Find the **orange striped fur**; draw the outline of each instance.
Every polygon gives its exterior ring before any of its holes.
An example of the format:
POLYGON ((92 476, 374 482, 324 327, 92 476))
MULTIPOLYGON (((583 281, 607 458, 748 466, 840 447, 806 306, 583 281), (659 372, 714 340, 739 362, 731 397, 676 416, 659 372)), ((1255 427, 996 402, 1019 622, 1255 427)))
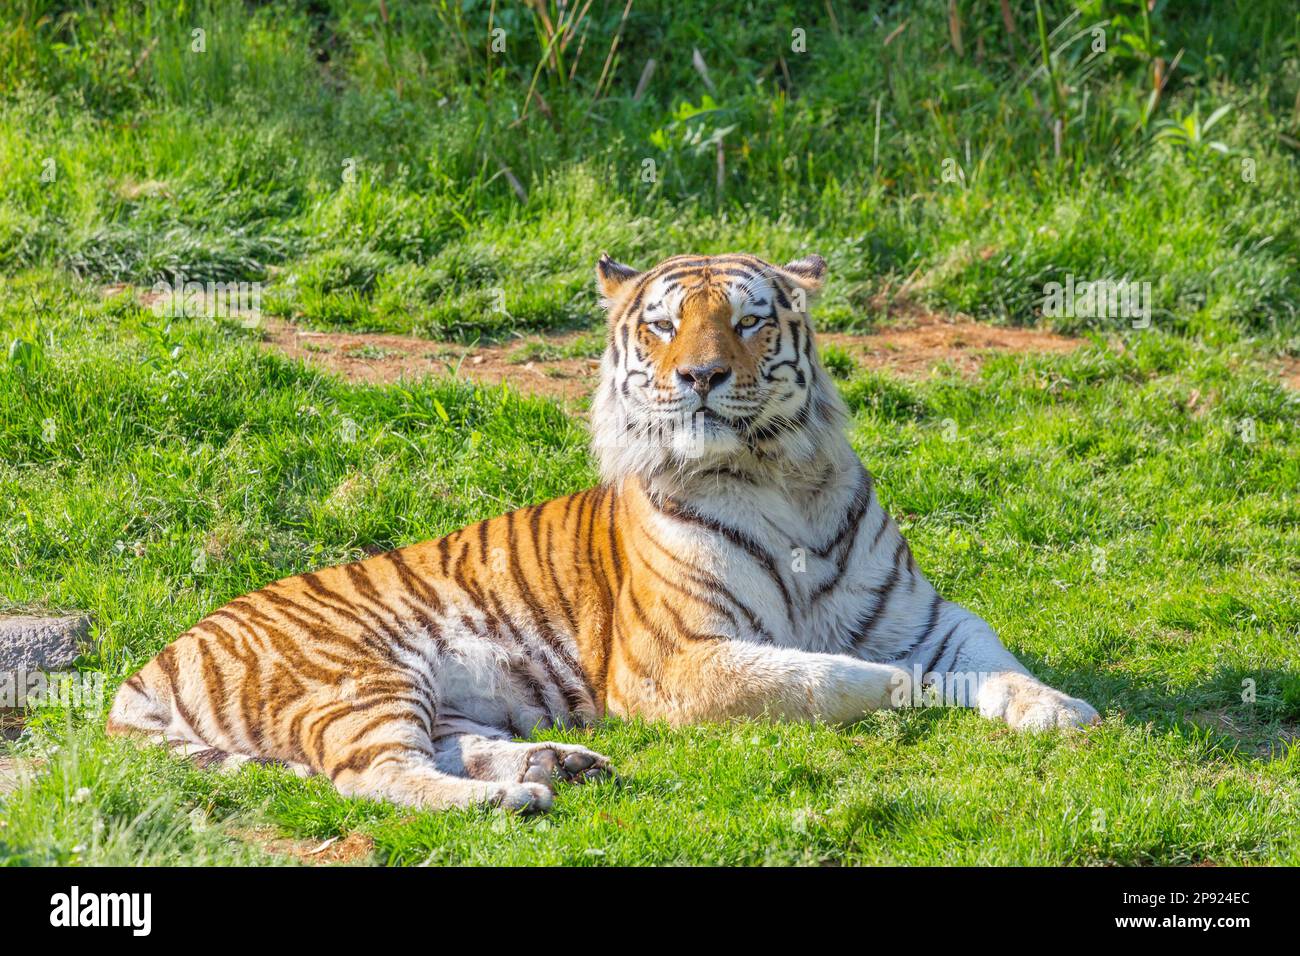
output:
POLYGON ((183 750, 203 764, 273 761, 329 776, 341 792, 431 808, 488 802, 524 811, 549 807, 555 778, 578 782, 607 774, 607 759, 581 746, 517 741, 537 727, 587 723, 603 715, 641 715, 678 724, 743 716, 850 721, 876 708, 909 705, 915 679, 948 690, 963 665, 988 671, 953 699, 1027 729, 1089 722, 1092 708, 1034 681, 978 618, 935 594, 875 494, 874 484, 843 436, 844 409, 816 359, 806 301, 819 288, 825 264, 815 256, 782 267, 740 255, 674 257, 643 273, 602 258, 596 273, 610 318, 608 345, 592 417, 603 482, 596 488, 471 525, 437 540, 278 581, 211 612, 123 684, 113 705, 108 731, 138 734, 183 750))

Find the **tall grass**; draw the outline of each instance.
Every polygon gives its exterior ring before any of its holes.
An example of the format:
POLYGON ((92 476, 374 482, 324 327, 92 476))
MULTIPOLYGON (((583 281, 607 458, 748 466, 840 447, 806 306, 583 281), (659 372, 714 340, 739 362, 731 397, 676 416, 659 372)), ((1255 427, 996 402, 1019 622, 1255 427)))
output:
POLYGON ((92 280, 148 282, 177 269, 201 278, 263 278, 277 265, 283 307, 308 321, 461 334, 585 324, 591 314, 568 300, 531 292, 547 281, 576 291, 601 247, 638 262, 682 250, 745 246, 775 257, 821 250, 841 281, 823 311, 828 325, 868 324, 877 295, 903 286, 936 304, 1017 322, 1033 321, 1044 283, 1067 275, 1152 281, 1165 327, 1239 331, 1293 328, 1299 253, 1300 19, 1285 1, 1216 3, 1049 2, 1013 11, 1010 27, 995 4, 958 4, 962 53, 956 52, 944 4, 901 4, 867 11, 754 2, 745 17, 718 20, 701 4, 584 4, 171 3, 66 4, 2 0, 0 117, 0 270, 57 265, 92 280), (407 267, 392 288, 320 292, 311 272, 321 257, 385 257, 385 269, 407 267), (1214 136, 1222 151, 1158 134, 1158 123, 1222 110, 1214 136), (510 265, 461 273, 444 265, 482 257, 510 265), (514 305, 507 319, 484 312, 499 288, 514 305), (632 94, 649 58, 658 64, 639 100, 632 94), (805 31, 805 51, 794 52, 794 29, 805 31), (697 49, 713 90, 691 62, 697 49))

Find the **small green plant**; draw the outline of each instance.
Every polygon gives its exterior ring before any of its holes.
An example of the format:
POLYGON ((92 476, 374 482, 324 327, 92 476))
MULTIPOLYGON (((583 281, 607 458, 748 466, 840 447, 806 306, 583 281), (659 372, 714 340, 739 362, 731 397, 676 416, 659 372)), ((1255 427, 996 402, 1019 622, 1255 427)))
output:
POLYGON ((1202 122, 1200 118, 1200 107, 1198 102, 1190 113, 1178 119, 1166 119, 1157 122, 1153 140, 1167 144, 1173 148, 1200 154, 1211 151, 1226 155, 1232 151, 1224 142, 1209 139, 1209 134, 1216 124, 1231 112, 1233 104, 1225 104, 1217 108, 1202 122))
POLYGON ((720 163, 718 159, 726 137, 737 129, 736 122, 721 126, 718 121, 733 112, 719 106, 709 94, 704 94, 698 106, 686 101, 681 102, 673 111, 669 120, 649 134, 649 143, 663 153, 663 162, 669 171, 684 183, 684 175, 677 165, 684 161, 699 163, 703 160, 717 169, 720 163))
POLYGON ((847 349, 835 344, 827 344, 820 348, 819 353, 822 365, 836 378, 843 379, 849 378, 859 366, 847 349))

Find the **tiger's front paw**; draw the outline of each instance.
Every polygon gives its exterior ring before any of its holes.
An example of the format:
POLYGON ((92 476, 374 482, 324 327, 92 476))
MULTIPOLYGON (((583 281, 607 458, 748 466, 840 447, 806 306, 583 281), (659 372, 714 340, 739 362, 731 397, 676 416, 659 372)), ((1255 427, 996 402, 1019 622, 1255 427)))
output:
POLYGON ((979 708, 982 715, 989 718, 1002 718, 1012 730, 1036 732, 1055 728, 1068 729, 1084 727, 1100 723, 1101 718, 1093 707, 1085 701, 1071 697, 1024 674, 1006 673, 997 675, 984 683, 979 696, 979 708))
POLYGON ((549 786, 556 780, 577 784, 607 779, 611 774, 609 758, 581 746, 555 743, 538 746, 529 752, 522 781, 543 784, 549 786))

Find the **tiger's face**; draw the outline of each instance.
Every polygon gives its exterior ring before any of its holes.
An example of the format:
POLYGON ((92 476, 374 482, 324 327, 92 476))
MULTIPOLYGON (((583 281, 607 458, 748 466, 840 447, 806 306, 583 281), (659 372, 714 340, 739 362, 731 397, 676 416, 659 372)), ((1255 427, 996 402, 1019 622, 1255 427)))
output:
POLYGON ((677 255, 642 273, 602 255, 596 276, 609 316, 609 334, 593 416, 597 450, 607 481, 629 474, 684 473, 723 469, 738 472, 783 458, 809 456, 817 428, 837 423, 839 402, 816 358, 807 304, 821 286, 826 264, 815 254, 780 267, 747 254, 714 256, 677 255))

